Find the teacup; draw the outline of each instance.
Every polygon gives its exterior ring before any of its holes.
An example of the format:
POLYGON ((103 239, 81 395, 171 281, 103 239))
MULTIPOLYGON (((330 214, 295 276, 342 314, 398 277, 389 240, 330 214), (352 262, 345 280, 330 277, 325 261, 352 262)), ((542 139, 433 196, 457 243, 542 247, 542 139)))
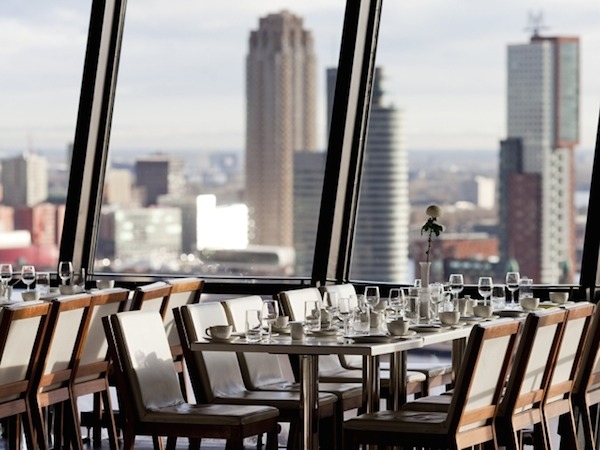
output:
POLYGON ((278 316, 275 322, 275 328, 282 329, 284 329, 288 327, 289 323, 289 316, 284 316, 278 316))
POLYGON ((22 294, 22 299, 25 301, 32 301, 39 300, 40 296, 40 292, 36 289, 36 290, 23 291, 22 294))
POLYGON ((539 306, 539 298, 535 297, 525 297, 520 299, 520 304, 523 309, 523 310, 530 311, 536 310, 539 306))
POLYGON ((484 318, 488 318, 492 316, 493 310, 493 306, 490 304, 477 304, 473 306, 473 312, 476 317, 484 318))
POLYGON ((114 284, 115 284, 114 280, 106 280, 102 279, 104 280, 97 280, 96 283, 96 287, 99 289, 110 289, 114 288, 114 284))
POLYGON ((409 322, 401 319, 398 319, 387 322, 387 328, 390 334, 396 336, 401 336, 407 333, 409 326, 409 322))
POLYGON ((227 339, 231 336, 232 330, 232 325, 216 325, 208 327, 205 331, 206 335, 214 339, 227 339))
POLYGON ((439 318, 441 323, 445 325, 453 325, 457 324, 460 318, 460 311, 456 310, 454 311, 443 311, 439 312, 439 318))
POLYGON ((562 291, 558 291, 560 292, 550 292, 549 294, 549 298, 552 303, 561 304, 563 304, 567 302, 569 297, 568 292, 562 291))

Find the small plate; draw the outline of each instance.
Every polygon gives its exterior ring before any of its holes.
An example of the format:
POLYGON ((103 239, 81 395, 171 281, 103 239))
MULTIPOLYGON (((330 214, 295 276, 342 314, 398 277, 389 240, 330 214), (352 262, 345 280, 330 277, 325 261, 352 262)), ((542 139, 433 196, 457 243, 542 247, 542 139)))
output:
POLYGON ((462 316, 461 318, 460 316, 460 321, 469 322, 477 322, 483 320, 482 318, 475 316, 462 316))
POLYGON ((241 337, 237 336, 233 336, 233 335, 228 338, 224 339, 218 338, 212 338, 207 336, 203 338, 207 341, 215 343, 230 343, 236 341, 241 337))
POLYGON ((289 327, 282 328, 274 327, 272 329, 273 333, 286 334, 290 334, 291 332, 291 327, 287 326, 289 327))
POLYGON ((451 327, 445 327, 438 325, 416 325, 410 328, 418 332, 439 332, 446 329, 446 330, 450 328, 451 327))
POLYGON ((337 328, 331 328, 327 329, 315 330, 311 331, 311 334, 316 337, 325 337, 334 336, 338 335, 339 331, 337 328))
POLYGON ((521 317, 527 314, 525 311, 517 309, 504 309, 506 310, 501 310, 495 311, 495 314, 501 317, 521 317))
POLYGON ((458 322, 458 323, 451 325, 450 324, 450 328, 457 329, 465 327, 468 324, 465 322, 458 322))
POLYGON ((352 339, 357 343, 386 343, 391 342, 398 339, 399 337, 387 335, 349 335, 344 338, 352 339))

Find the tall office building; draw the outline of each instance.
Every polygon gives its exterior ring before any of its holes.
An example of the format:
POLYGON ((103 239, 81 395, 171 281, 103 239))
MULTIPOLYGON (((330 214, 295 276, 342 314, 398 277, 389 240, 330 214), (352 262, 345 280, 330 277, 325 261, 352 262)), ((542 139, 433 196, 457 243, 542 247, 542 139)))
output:
POLYGON ((47 159, 41 156, 28 153, 23 154, 9 159, 2 160, 2 172, 3 204, 10 206, 19 207, 25 206, 32 207, 47 200, 48 196, 48 166, 47 159))
MULTIPOLYGON (((401 127, 401 113, 395 106, 386 104, 383 87, 383 70, 377 67, 375 74, 363 169, 363 175, 360 189, 358 211, 352 255, 351 278, 399 283, 409 281, 408 259, 409 245, 409 219, 410 215, 408 169, 408 155, 402 138, 401 127)), ((335 69, 329 69, 327 76, 329 89, 335 89, 335 69)), ((333 95, 328 95, 329 102, 333 102, 333 95)))
POLYGON ((246 130, 246 200, 249 210, 249 239, 251 244, 293 246, 293 156, 295 151, 316 151, 316 71, 316 63, 311 32, 303 29, 303 20, 287 11, 260 18, 259 29, 251 32, 249 42, 249 51, 246 61, 246 85, 247 107, 246 130))
POLYGON ((185 162, 181 159, 161 154, 154 154, 137 160, 135 164, 136 178, 136 186, 142 189, 143 206, 158 205, 158 196, 165 195, 184 195, 186 186, 185 167, 185 162))
POLYGON ((518 264, 521 275, 527 276, 540 283, 572 282, 575 265, 574 194, 574 148, 579 142, 579 39, 575 37, 542 37, 535 31, 529 43, 508 46, 507 139, 501 142, 500 155, 500 222, 501 254, 504 262, 509 265, 518 264))

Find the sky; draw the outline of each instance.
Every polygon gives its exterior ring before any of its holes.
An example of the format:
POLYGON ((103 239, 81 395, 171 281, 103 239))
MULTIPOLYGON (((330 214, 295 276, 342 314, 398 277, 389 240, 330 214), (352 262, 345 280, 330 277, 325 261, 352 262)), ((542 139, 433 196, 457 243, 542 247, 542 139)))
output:
MULTIPOLYGON (((579 36, 581 40, 581 148, 594 148, 600 102, 600 10, 597 0, 505 0, 491 3, 478 0, 428 0, 416 1, 384 0, 377 61, 384 71, 387 101, 403 111, 402 134, 408 149, 478 149, 496 151, 505 134, 506 46, 529 41, 528 15, 543 12, 543 35, 579 36)), ((345 1, 339 0, 272 0, 250 1, 228 0, 129 0, 110 146, 115 149, 184 150, 243 149, 245 132, 244 67, 249 32, 258 27, 258 18, 285 9, 303 17, 305 27, 313 32, 318 66, 319 144, 325 147, 325 69, 337 65, 345 1)), ((73 141, 91 2, 80 0, 1 0, 0 5, 0 153, 63 148, 73 141)))

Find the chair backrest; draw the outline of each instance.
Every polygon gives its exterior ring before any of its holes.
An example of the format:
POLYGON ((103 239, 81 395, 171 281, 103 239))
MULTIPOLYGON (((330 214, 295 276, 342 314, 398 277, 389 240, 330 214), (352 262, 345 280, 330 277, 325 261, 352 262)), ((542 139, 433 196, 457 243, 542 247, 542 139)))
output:
POLYGON ((510 364, 521 323, 517 321, 503 321, 475 325, 471 331, 464 359, 457 375, 455 388, 449 409, 446 426, 458 435, 463 434, 461 440, 468 444, 458 447, 470 446, 479 442, 472 441, 469 445, 469 439, 475 439, 475 432, 488 437, 493 436, 493 421, 501 396, 504 383, 510 364))
POLYGON ((594 311, 594 305, 588 302, 582 302, 574 305, 565 307, 568 312, 560 345, 558 350, 553 372, 548 386, 546 392, 545 404, 547 405, 555 401, 560 400, 571 394, 576 376, 588 331, 594 311))
POLYGON ((128 414, 138 420, 145 417, 146 411, 185 403, 174 366, 161 315, 156 311, 128 311, 105 317, 103 323, 109 346, 109 350, 117 375, 120 403, 128 414))
POLYGON ((595 312, 589 327, 579 368, 576 377, 573 390, 580 395, 585 395, 586 392, 591 392, 600 390, 600 307, 596 306, 595 312))
POLYGON ((210 326, 228 324, 227 316, 223 307, 220 302, 210 302, 182 306, 179 310, 174 310, 175 318, 184 352, 190 373, 195 397, 203 402, 212 402, 215 397, 225 396, 242 392, 246 390, 241 371, 236 354, 231 352, 206 351, 208 352, 191 351, 190 344, 205 337, 204 330, 210 326))
POLYGON ((556 360, 556 356, 559 348, 567 315, 567 311, 563 309, 552 309, 547 311, 529 313, 526 319, 510 373, 505 393, 500 406, 499 413, 504 417, 514 416, 526 411, 534 410, 538 411, 545 394, 556 360))
MULTIPOLYGON (((284 368, 286 373, 292 373, 292 368, 288 357, 284 355, 280 356, 266 353, 245 352, 237 354, 245 383, 251 389, 255 389, 266 385, 283 381, 291 381, 286 379, 284 372, 284 368), (285 363, 285 367, 281 366, 285 363)), ((250 309, 261 309, 263 300, 259 295, 249 296, 229 299, 222 302, 224 308, 230 324, 234 326, 234 329, 238 332, 245 332, 245 312, 250 309)))
POLYGON ((312 286, 308 288, 305 288, 283 291, 279 293, 279 300, 286 315, 290 315, 290 320, 296 321, 305 319, 305 302, 311 300, 322 302, 322 295, 320 289, 312 286))
POLYGON ((73 374, 73 383, 78 383, 104 377, 109 367, 108 354, 108 346, 102 323, 102 317, 118 313, 124 311, 127 305, 130 293, 129 289, 119 288, 113 288, 96 291, 92 293, 89 325, 86 338, 83 342, 79 360, 73 374))
MULTIPOLYGON (((39 348, 36 344, 42 340, 47 315, 51 306, 48 302, 34 305, 20 304, 16 306, 8 306, 0 309, 0 405, 4 406, 0 408, 1 418, 12 414, 11 410, 6 407, 7 403, 19 399, 24 399, 26 393, 29 388, 35 364, 37 360, 39 348)), ((19 412, 23 411, 22 407, 19 412)))
POLYGON ((133 296, 131 310, 159 311, 163 319, 168 308, 170 296, 172 289, 171 285, 162 281, 156 282, 137 287, 134 291, 133 296))
POLYGON ((204 281, 198 278, 179 278, 166 280, 172 287, 168 304, 164 316, 164 326, 172 351, 174 346, 180 347, 180 341, 174 321, 173 310, 187 304, 199 303, 202 290, 204 285, 204 281))
POLYGON ((357 295, 356 290, 353 284, 349 283, 345 283, 343 284, 325 285, 320 288, 321 292, 336 293, 338 296, 338 298, 349 298, 353 307, 357 307, 357 295))
MULTIPOLYGON (((47 318, 47 323, 43 339, 37 344, 41 346, 40 358, 35 380, 38 396, 53 390, 68 387, 70 382, 81 351, 81 347, 86 338, 90 315, 91 295, 86 293, 69 296, 58 297, 51 302, 50 311, 47 318)), ((51 399, 47 397, 39 400, 42 405, 51 399)))

